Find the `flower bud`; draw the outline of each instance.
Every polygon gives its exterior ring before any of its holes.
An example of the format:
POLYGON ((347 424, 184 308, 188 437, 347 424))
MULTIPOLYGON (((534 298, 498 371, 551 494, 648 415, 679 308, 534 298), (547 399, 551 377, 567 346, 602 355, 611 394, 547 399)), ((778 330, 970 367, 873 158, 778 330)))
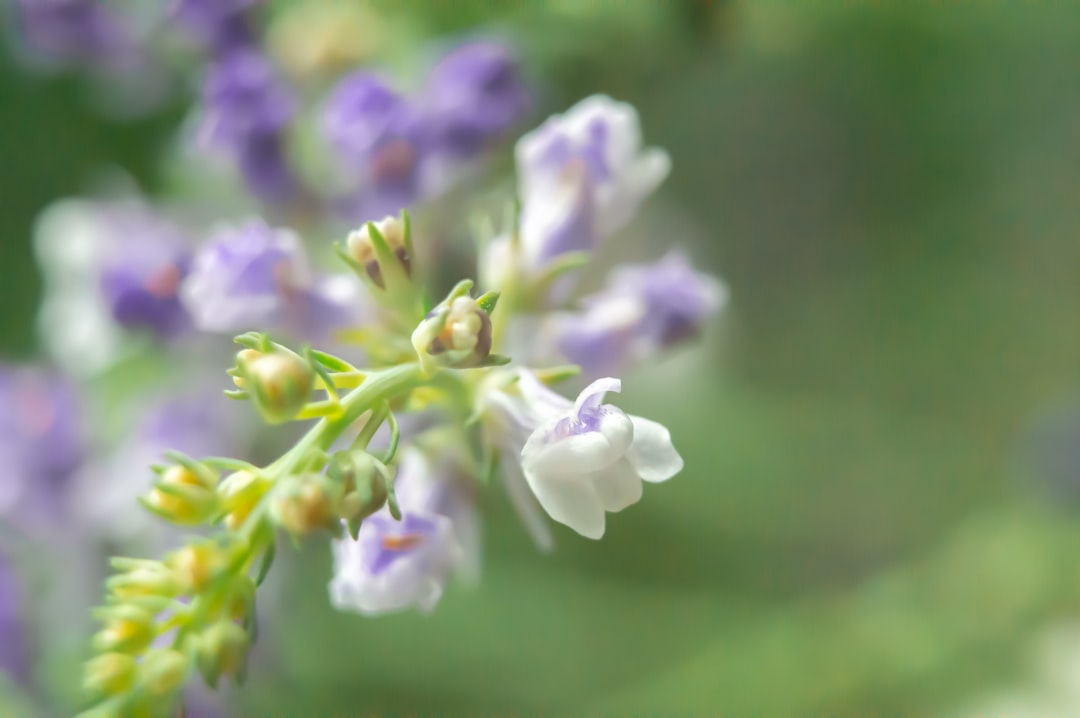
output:
POLYGON ((129 571, 115 575, 107 580, 106 584, 112 596, 121 601, 126 601, 146 597, 157 597, 172 598, 179 594, 183 587, 173 571, 162 564, 141 566, 129 571))
POLYGON ((269 485, 263 478, 250 471, 242 470, 231 474, 224 479, 218 488, 218 497, 219 505, 228 512, 224 519, 226 527, 231 531, 238 530, 262 497, 269 485))
POLYGON ((104 628, 94 636, 93 643, 94 649, 99 652, 112 652, 136 654, 146 649, 154 639, 156 632, 153 614, 145 609, 132 605, 120 605, 109 609, 104 628))
POLYGON ((149 652, 139 666, 139 675, 140 681, 150 695, 157 696, 165 696, 175 692, 182 686, 186 678, 188 667, 188 659, 178 651, 170 649, 157 649, 149 652))
POLYGON ((448 305, 436 310, 435 316, 431 316, 424 322, 435 322, 434 331, 429 331, 430 340, 425 347, 426 353, 437 358, 439 363, 449 366, 464 368, 478 366, 489 356, 492 344, 492 327, 489 315, 481 307, 475 299, 466 295, 454 298, 448 305))
POLYGON ((354 451, 350 452, 340 452, 332 458, 327 475, 343 484, 344 497, 341 503, 340 517, 349 521, 359 521, 376 512, 384 506, 389 498, 388 473, 385 466, 365 451, 354 451))
POLYGON ((86 663, 84 671, 83 684, 83 690, 88 696, 95 697, 106 695, 113 695, 127 691, 132 686, 136 669, 136 661, 132 656, 121 653, 106 653, 95 657, 86 663))
POLYGON ((199 467, 193 468, 181 465, 172 465, 162 471, 161 477, 147 496, 140 501, 146 508, 178 525, 197 525, 209 519, 215 513, 217 501, 214 490, 217 480, 217 474, 207 467, 199 467))
POLYGON ((238 366, 243 388, 266 420, 271 423, 279 423, 293 418, 308 404, 315 382, 315 372, 307 360, 291 352, 280 350, 263 353, 245 350, 238 353, 238 366))
POLYGON ((243 671, 251 641, 246 631, 238 625, 230 621, 221 621, 209 628, 200 638, 196 655, 197 665, 209 685, 216 686, 218 679, 224 675, 238 675, 243 671))
POLYGON ((184 592, 199 593, 216 577, 225 566, 226 561, 220 550, 214 544, 198 544, 184 547, 171 555, 168 559, 168 563, 174 570, 176 579, 184 592))
MULTIPOLYGON (((346 240, 346 249, 348 254, 378 288, 386 289, 387 274, 391 271, 385 270, 367 224, 349 234, 346 240)), ((411 277, 411 260, 407 249, 404 223, 399 218, 388 216, 378 222, 372 223, 392 254, 405 278, 411 277)))
POLYGON ((271 507, 271 516, 275 522, 295 536, 301 536, 316 530, 335 527, 338 522, 342 493, 342 487, 326 477, 318 474, 302 476, 294 485, 284 490, 275 499, 271 507))

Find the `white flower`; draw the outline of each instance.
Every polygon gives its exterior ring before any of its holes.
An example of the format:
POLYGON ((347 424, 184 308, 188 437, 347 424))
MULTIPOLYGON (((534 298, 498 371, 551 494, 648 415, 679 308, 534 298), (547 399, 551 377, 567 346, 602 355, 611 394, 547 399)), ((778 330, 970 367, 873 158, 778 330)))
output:
POLYGON ((521 235, 526 257, 535 264, 566 252, 592 249, 595 243, 620 229, 633 218, 643 200, 657 188, 670 171, 670 158, 664 150, 653 148, 643 149, 638 116, 633 106, 596 94, 580 102, 564 114, 551 117, 542 126, 520 138, 515 150, 520 195, 522 202, 521 235))
MULTIPOLYGON (((618 512, 637 502, 642 497, 642 482, 662 482, 677 474, 683 468, 683 461, 673 446, 668 430, 660 424, 641 417, 627 415, 616 407, 602 403, 605 392, 621 390, 621 381, 613 378, 599 379, 585 388, 574 403, 545 388, 532 374, 522 371, 518 383, 521 398, 494 391, 491 400, 499 421, 511 423, 515 428, 502 432, 504 451, 524 429, 532 429, 520 449, 520 471, 539 504, 550 517, 589 538, 598 539, 604 535, 606 512, 618 512)), ((514 478, 512 470, 506 480, 512 486, 514 478)))

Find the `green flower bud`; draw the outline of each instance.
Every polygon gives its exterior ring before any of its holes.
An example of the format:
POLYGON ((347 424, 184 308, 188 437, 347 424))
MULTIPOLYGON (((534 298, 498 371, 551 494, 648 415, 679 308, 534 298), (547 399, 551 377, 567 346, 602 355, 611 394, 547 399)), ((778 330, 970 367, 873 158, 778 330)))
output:
POLYGON ((217 473, 207 467, 191 467, 180 465, 172 465, 161 471, 161 477, 147 496, 140 499, 141 503, 149 510, 176 524, 188 526, 201 524, 211 518, 217 509, 217 499, 214 489, 217 482, 217 473))
POLYGON ((136 654, 140 653, 150 645, 156 634, 154 615, 146 609, 132 605, 124 604, 107 608, 107 615, 104 628, 93 637, 93 648, 100 653, 111 652, 136 654))
POLYGON ((127 601, 145 597, 158 597, 171 598, 179 595, 183 587, 173 571, 161 563, 138 566, 129 571, 115 575, 107 580, 106 585, 114 599, 121 601, 127 601))
POLYGON ((300 476, 290 485, 282 488, 271 505, 270 513, 274 522, 295 536, 302 536, 319 529, 334 529, 337 525, 343 491, 340 484, 328 477, 318 474, 300 476))
POLYGON ((183 592, 197 594, 203 591, 209 583, 225 569, 227 564, 227 557, 217 545, 210 543, 188 545, 167 557, 167 563, 173 570, 175 579, 183 592))
POLYGON ((231 474, 224 479, 218 488, 218 499, 220 507, 228 512, 224 519, 226 527, 231 531, 237 531, 258 503, 270 484, 266 479, 250 471, 242 470, 231 474))
POLYGON ((266 420, 271 423, 280 423, 294 418, 308 403, 315 384, 315 371, 305 359, 291 352, 280 350, 262 353, 248 349, 238 353, 238 369, 239 383, 266 420))
POLYGON ((251 641, 248 634, 242 627, 230 621, 221 621, 212 626, 200 636, 196 656, 196 661, 200 671, 210 686, 215 687, 220 677, 229 675, 236 676, 243 673, 251 641))
POLYGON ((147 653, 140 665, 138 671, 140 683, 150 695, 157 697, 170 695, 178 690, 183 684, 186 679, 188 668, 188 661, 184 654, 172 649, 156 649, 147 653))
POLYGON ((344 489, 344 497, 341 504, 340 517, 349 521, 359 521, 381 509, 386 503, 389 497, 389 473, 384 465, 365 451, 342 452, 332 456, 327 475, 340 482, 344 489))
POLYGON ((132 656, 121 653, 106 653, 95 657, 86 663, 84 670, 83 685, 84 692, 91 698, 97 698, 103 696, 115 695, 129 690, 133 684, 136 670, 136 661, 132 656))

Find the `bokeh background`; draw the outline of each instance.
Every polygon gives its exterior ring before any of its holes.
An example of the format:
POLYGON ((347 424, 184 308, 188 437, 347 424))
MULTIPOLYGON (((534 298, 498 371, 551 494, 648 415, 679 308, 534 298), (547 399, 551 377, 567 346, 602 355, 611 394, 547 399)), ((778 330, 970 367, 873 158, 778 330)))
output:
MULTIPOLYGON (((1068 2, 931 0, 670 2, 587 0, 580 2, 386 2, 379 11, 411 15, 430 37, 494 27, 517 38, 531 74, 544 80, 544 109, 557 111, 601 91, 638 106, 648 142, 670 150, 673 176, 611 256, 659 256, 668 245, 688 247, 702 269, 724 277, 732 301, 700 343, 626 378, 623 407, 668 424, 688 464, 684 473, 610 521, 605 540, 593 543, 560 529, 556 554, 539 556, 499 495, 488 502, 484 578, 477 588, 452 588, 433 616, 403 615, 374 620, 332 612, 325 597, 330 554, 318 541, 278 561, 271 636, 244 689, 231 693, 250 715, 350 715, 404 711, 457 713, 814 715, 1028 713, 1063 716, 1080 713, 1080 518, 1080 122, 1080 6, 1068 2)), ((34 314, 41 291, 29 241, 34 217, 52 200, 88 190, 104 165, 120 166, 151 194, 163 188, 158 160, 184 113, 181 105, 123 121, 102 116, 84 77, 31 72, 6 51, 0 73, 0 355, 10 360, 35 358, 34 314)), ((63 695, 82 658, 69 642, 46 653, 47 686, 63 695)))

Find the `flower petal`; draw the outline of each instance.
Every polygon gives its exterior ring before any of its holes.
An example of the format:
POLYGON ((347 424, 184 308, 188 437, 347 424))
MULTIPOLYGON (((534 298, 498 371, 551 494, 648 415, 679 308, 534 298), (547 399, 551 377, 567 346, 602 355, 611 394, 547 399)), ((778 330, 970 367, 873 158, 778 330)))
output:
POLYGON ((501 471, 503 482, 509 501, 539 550, 544 553, 551 553, 554 548, 554 540, 549 527, 540 511, 536 501, 527 484, 517 457, 504 454, 501 460, 501 471))
POLYGON ((609 406, 596 416, 589 419, 596 424, 574 434, 575 427, 571 417, 560 417, 546 423, 531 434, 521 452, 521 460, 527 474, 531 471, 545 478, 555 478, 585 474, 604 470, 624 455, 630 446, 633 436, 633 427, 629 418, 619 409, 609 406))
POLYGON ((526 470, 526 478, 541 505, 554 520, 564 524, 583 536, 593 539, 599 539, 603 536, 605 528, 605 512, 593 484, 583 476, 571 476, 553 479, 538 477, 526 470))
POLYGON ((604 471, 592 475, 592 481, 602 505, 607 512, 618 512, 641 500, 643 492, 642 482, 634 466, 628 461, 624 459, 617 462, 604 471))
POLYGON ((600 406, 607 392, 621 392, 621 380, 611 377, 606 377, 595 380, 583 389, 576 400, 574 406, 575 413, 580 414, 583 410, 600 406))
POLYGON ((659 423, 636 416, 630 416, 634 432, 633 441, 626 456, 638 472, 642 480, 655 483, 665 481, 681 471, 684 465, 684 461, 673 446, 669 430, 659 423))

